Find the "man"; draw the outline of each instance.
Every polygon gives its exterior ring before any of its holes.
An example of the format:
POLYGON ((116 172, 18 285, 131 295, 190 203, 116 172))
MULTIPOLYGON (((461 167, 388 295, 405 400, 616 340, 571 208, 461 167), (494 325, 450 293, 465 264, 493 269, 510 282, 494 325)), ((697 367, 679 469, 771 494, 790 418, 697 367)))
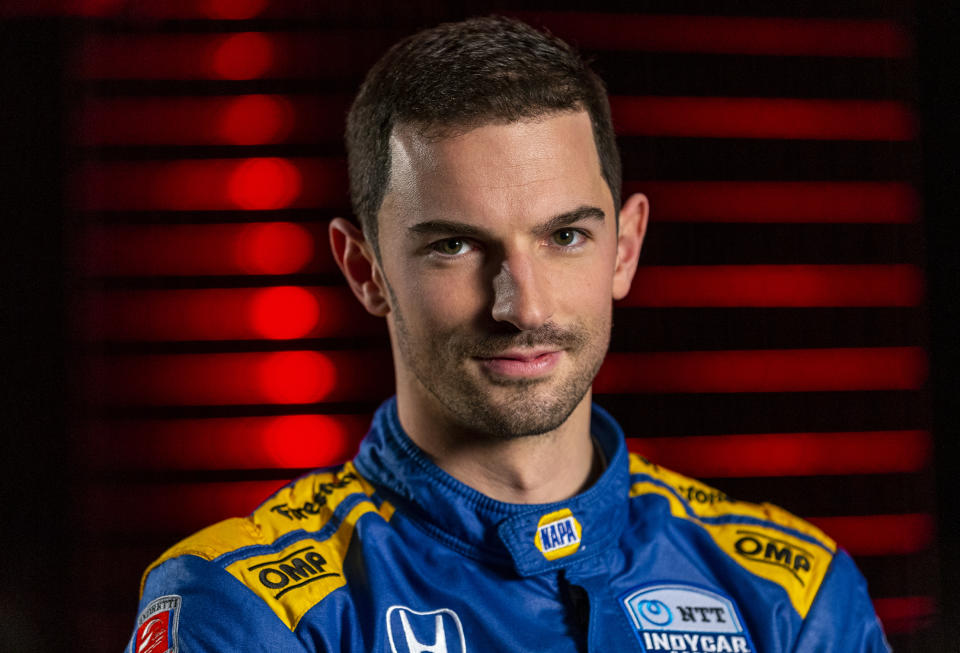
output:
POLYGON ((608 414, 592 403, 590 386, 608 348, 613 300, 626 296, 635 271, 648 215, 647 199, 637 194, 620 204, 620 167, 603 85, 567 45, 513 20, 490 18, 440 26, 401 41, 371 70, 349 114, 347 133, 352 199, 361 227, 338 218, 329 225, 333 253, 355 295, 370 313, 386 318, 394 357, 397 395, 380 408, 354 462, 295 480, 246 518, 226 520, 169 549, 148 571, 130 652, 234 650, 445 652, 482 651, 884 651, 888 649, 858 570, 824 533, 774 506, 742 503, 626 452, 622 430, 608 414), (690 503, 701 492, 715 500, 690 503))

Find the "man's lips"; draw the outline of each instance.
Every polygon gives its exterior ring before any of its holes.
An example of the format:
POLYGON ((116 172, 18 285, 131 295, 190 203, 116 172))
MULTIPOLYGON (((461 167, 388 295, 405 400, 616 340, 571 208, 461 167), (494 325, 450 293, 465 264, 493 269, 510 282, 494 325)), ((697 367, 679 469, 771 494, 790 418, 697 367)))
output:
POLYGON ((530 378, 544 376, 551 372, 559 361, 563 352, 562 350, 509 350, 492 357, 482 357, 476 358, 486 369, 498 375, 520 378, 530 378))

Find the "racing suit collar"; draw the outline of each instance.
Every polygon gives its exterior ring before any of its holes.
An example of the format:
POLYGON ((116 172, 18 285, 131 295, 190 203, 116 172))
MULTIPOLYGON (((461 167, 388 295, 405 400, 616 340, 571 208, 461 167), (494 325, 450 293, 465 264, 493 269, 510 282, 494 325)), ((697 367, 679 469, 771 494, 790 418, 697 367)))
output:
POLYGON ((400 424, 394 397, 377 409, 369 432, 360 447, 355 464, 360 473, 380 489, 385 498, 395 504, 399 511, 437 539, 465 555, 488 562, 500 561, 527 576, 574 564, 601 552, 618 539, 626 520, 629 481, 627 452, 622 431, 614 419, 598 405, 592 405, 591 431, 608 461, 607 467, 592 487, 567 500, 550 504, 514 504, 496 501, 458 481, 437 466, 413 443, 400 424))

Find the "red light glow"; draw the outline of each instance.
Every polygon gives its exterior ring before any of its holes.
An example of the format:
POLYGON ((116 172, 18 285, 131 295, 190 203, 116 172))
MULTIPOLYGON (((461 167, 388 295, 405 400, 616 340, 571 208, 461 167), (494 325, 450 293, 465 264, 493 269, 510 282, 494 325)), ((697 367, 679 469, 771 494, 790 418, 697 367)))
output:
POLYGON ((929 432, 921 431, 873 431, 865 432, 744 434, 738 435, 637 438, 628 438, 628 448, 657 463, 687 475, 703 478, 905 473, 919 472, 929 466, 932 448, 929 432))
POLYGON ((261 32, 246 32, 223 37, 213 52, 209 65, 214 77, 232 80, 244 80, 262 77, 267 73, 274 61, 275 56, 273 42, 261 32))
POLYGON ((295 96, 276 94, 198 97, 94 97, 85 99, 74 137, 80 145, 247 145, 291 142, 304 143, 328 142, 342 144, 342 130, 349 102, 347 96, 295 96))
POLYGON ((292 223, 278 222, 274 223, 259 223, 247 225, 241 228, 237 240, 235 252, 237 266, 248 274, 290 274, 305 268, 313 256, 315 240, 303 227, 292 223))
POLYGON ((326 244, 324 223, 297 224, 289 223, 247 223, 243 224, 170 225, 113 225, 94 228, 85 235, 83 244, 84 264, 87 273, 96 276, 167 276, 273 274, 278 275, 309 271, 334 271, 335 265, 326 244), (323 244, 323 250, 314 253, 315 242, 323 244))
POLYGON ((229 197, 238 206, 247 210, 266 210, 283 208, 290 205, 300 192, 302 181, 298 170, 288 162, 279 158, 246 159, 231 175, 228 186, 229 197))
POLYGON ((924 349, 916 347, 887 347, 881 348, 667 352, 643 353, 612 352, 608 355, 593 386, 596 393, 719 393, 742 392, 798 392, 870 390, 915 390, 921 388, 926 380, 927 366, 924 349))
POLYGON ((899 182, 689 182, 638 181, 625 183, 624 193, 644 192, 650 197, 653 219, 658 221, 697 222, 793 223, 912 223, 918 220, 919 198, 911 185, 899 182))
POLYGON ((211 97, 87 98, 84 103, 75 137, 81 145, 208 145, 218 144, 249 145, 285 142, 296 125, 296 115, 306 115, 327 121, 325 125, 310 124, 314 131, 332 124, 340 103, 329 101, 301 101, 296 108, 285 95, 242 95, 234 97, 211 97))
POLYGON ((889 635, 896 634, 910 633, 930 626, 936 615, 937 609, 932 596, 915 596, 880 598, 872 600, 876 612, 883 624, 884 632, 889 635))
POLYGON ((914 120, 908 108, 900 102, 888 101, 710 97, 621 97, 611 97, 611 109, 617 133, 621 135, 728 138, 911 141, 914 135, 914 120))
POLYGON ((160 341, 201 341, 347 337, 383 335, 383 320, 369 316, 346 287, 269 287, 253 288, 143 290, 120 290, 97 293, 90 296, 84 321, 86 336, 94 340, 155 342, 160 341))
POLYGON ((530 22, 546 26, 559 37, 570 40, 582 48, 606 50, 682 52, 732 54, 902 58, 910 55, 911 45, 908 33, 893 20, 872 20, 670 15, 649 15, 614 13, 577 12, 509 12, 530 22))
POLYGON ((342 463, 353 456, 370 423, 370 415, 317 415, 307 414, 272 417, 254 417, 154 420, 120 420, 100 423, 90 439, 88 461, 98 469, 118 469, 142 471, 186 470, 235 470, 281 468, 316 468, 342 463), (130 438, 129 433, 137 433, 137 438, 130 438))
POLYGON ((316 297, 305 289, 296 287, 275 287, 257 291, 254 296, 251 309, 251 322, 255 330, 266 339, 288 339, 304 337, 316 328, 320 318, 320 310, 316 297))
POLYGON ((261 437, 261 446, 268 456, 272 466, 283 468, 313 467, 325 466, 344 462, 355 453, 363 433, 349 432, 341 420, 325 415, 292 415, 273 419, 266 427, 261 437), (318 440, 318 434, 323 434, 322 440, 318 440), (305 466, 307 460, 312 461, 305 466))
POLYGON ((331 401, 381 400, 392 391, 393 379, 390 355, 381 351, 297 351, 250 353, 150 355, 113 356, 105 360, 101 369, 102 377, 90 384, 90 390, 96 394, 90 400, 118 405, 238 405, 285 404, 331 401))
POLYGON ((299 159, 254 158, 250 159, 206 159, 171 161, 135 161, 89 163, 74 178, 74 191, 79 207, 84 210, 119 211, 160 210, 183 211, 228 210, 266 210, 290 207, 314 208, 323 207, 342 208, 349 205, 345 164, 342 159, 299 159), (311 183, 303 188, 302 179, 310 179, 311 183))
POLYGON ((934 520, 932 515, 923 513, 826 517, 807 517, 808 520, 836 540, 838 544, 854 556, 908 555, 921 552, 932 546, 934 533, 934 520))
POLYGON ((920 306, 923 294, 923 277, 918 267, 910 265, 757 265, 717 266, 656 266, 639 268, 628 296, 619 303, 624 306, 675 307, 826 307, 855 306, 920 306))
POLYGON ((327 396, 336 383, 336 369, 329 359, 322 354, 310 351, 293 351, 268 354, 258 365, 258 383, 261 394, 266 398, 268 403, 292 404, 317 402, 327 396))
POLYGON ((284 141, 292 129, 293 111, 289 103, 281 96, 249 95, 231 100, 223 114, 218 131, 224 142, 239 145, 262 144, 284 141))

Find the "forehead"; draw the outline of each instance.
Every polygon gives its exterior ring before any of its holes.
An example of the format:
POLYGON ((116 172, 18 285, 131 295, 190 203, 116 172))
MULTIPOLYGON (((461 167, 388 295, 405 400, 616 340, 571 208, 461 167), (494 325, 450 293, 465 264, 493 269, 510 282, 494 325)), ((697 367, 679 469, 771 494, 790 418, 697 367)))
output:
POLYGON ((531 120, 502 124, 487 124, 446 138, 429 138, 410 126, 395 128, 391 136, 391 176, 381 212, 381 232, 420 219, 451 219, 493 226, 543 220, 563 211, 586 205, 598 206, 612 216, 612 198, 603 178, 589 118, 586 112, 565 112, 531 120))

